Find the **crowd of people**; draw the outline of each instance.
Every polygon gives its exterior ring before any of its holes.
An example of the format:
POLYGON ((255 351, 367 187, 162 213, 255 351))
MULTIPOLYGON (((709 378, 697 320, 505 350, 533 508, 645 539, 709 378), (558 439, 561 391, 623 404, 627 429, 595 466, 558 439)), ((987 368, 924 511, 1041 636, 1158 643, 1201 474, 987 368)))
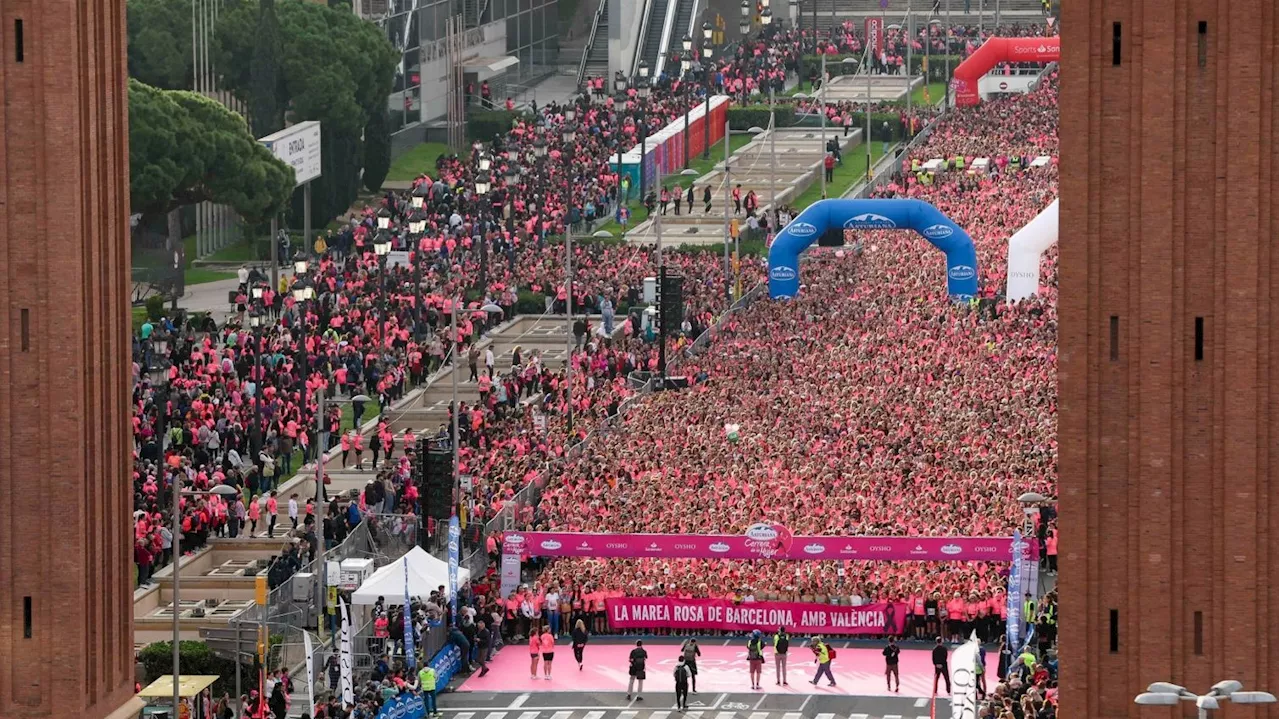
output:
MULTIPOLYGON (((1015 171, 999 163, 986 175, 954 170, 926 183, 907 173, 877 194, 925 198, 968 230, 977 244, 986 300, 956 307, 947 296, 936 252, 913 236, 881 231, 859 233, 854 251, 818 251, 805 270, 807 288, 790 303, 757 303, 731 321, 709 353, 691 361, 684 371, 707 376, 690 391, 659 394, 637 405, 625 416, 626 443, 604 447, 590 444, 557 472, 520 528, 576 531, 736 533, 765 518, 800 534, 1009 535, 1023 520, 1017 496, 1032 490, 1052 497, 1056 475, 1056 290, 1051 271, 1039 296, 1015 304, 993 301, 1003 285, 1006 238, 1033 218, 1056 195, 1056 165, 1015 171), (725 437, 728 424, 739 425, 737 442, 725 437)), ((534 602, 554 585, 562 603, 630 594, 830 602, 902 601, 919 624, 945 619, 949 638, 964 637, 971 628, 990 640, 1000 633, 1007 563, 949 563, 827 562, 564 559, 549 564, 529 592, 534 602)), ((1002 157, 1056 154, 1056 83, 1052 78, 1034 93, 951 114, 939 123, 927 142, 902 162, 951 155, 1002 157)), ((1056 518, 1037 514, 1043 536, 1056 536, 1056 518)))
MULTIPOLYGON (((460 405, 460 472, 474 477, 472 521, 492 517, 527 484, 545 485, 541 500, 516 516, 519 528, 585 531, 737 532, 765 516, 803 534, 1006 535, 1022 518, 1015 497, 1032 489, 1052 496, 1056 474, 1056 284, 1050 252, 1041 295, 1020 303, 950 304, 936 256, 916 238, 881 231, 860 233, 852 251, 816 251, 804 274, 808 288, 790 304, 757 302, 728 322, 709 351, 687 358, 682 351, 726 308, 724 268, 717 253, 667 251, 664 262, 684 276, 685 321, 669 342, 673 367, 693 380, 692 389, 651 396, 623 416, 633 370, 658 370, 658 346, 637 315, 643 279, 656 274, 654 249, 601 242, 575 243, 573 287, 566 287, 560 234, 610 215, 632 192, 608 160, 701 102, 708 87, 744 99, 799 74, 804 54, 859 52, 862 32, 847 25, 825 40, 789 30, 742 44, 699 76, 658 78, 652 94, 548 104, 468 155, 443 157, 405 192, 390 192, 308 248, 306 269, 276 285, 244 269, 226 324, 170 316, 144 324, 134 340, 135 555, 140 585, 172 558, 175 543, 192 552, 212 536, 281 535, 284 564, 304 567, 321 541, 336 544, 368 511, 413 516, 418 506, 410 469, 415 433, 392 434, 384 420, 370 433, 352 432, 447 362, 476 361, 475 344, 489 326, 539 300, 547 312, 593 311, 601 331, 582 326, 570 387, 564 368, 516 351, 508 369, 478 376, 481 400, 460 405), (278 494, 281 484, 325 447, 340 447, 360 465, 366 443, 374 459, 371 485, 352 506, 278 494), (570 456, 567 449, 606 420, 621 424, 626 439, 570 456), (179 536, 170 531, 171 490, 178 482, 197 493, 180 498, 179 536), (391 264, 373 248, 382 239, 411 259, 391 264), (320 397, 358 400, 320 410, 320 397), (740 426, 735 442, 725 438, 726 424, 740 426), (484 193, 475 185, 482 172, 492 181, 484 193)), ((994 640, 1005 608, 1002 563, 938 564, 585 559, 555 561, 515 596, 497 597, 487 578, 475 593, 481 612, 493 610, 509 640, 531 632, 524 605, 565 615, 554 632, 567 635, 574 613, 587 617, 594 632, 609 630, 598 612, 607 596, 654 595, 831 602, 905 601, 916 628, 942 618, 994 640)), ((945 116, 878 196, 925 198, 968 230, 978 247, 985 299, 993 301, 1003 284, 1004 242, 1056 196, 1056 82, 1027 95, 988 103, 945 116), (912 161, 952 156, 1003 158, 986 174, 957 171, 922 177, 912 161), (1049 167, 1028 169, 1027 157, 1053 155, 1049 167)), ((950 46, 963 54, 994 33, 954 27, 950 46)), ((911 42, 943 53, 949 40, 929 25, 911 42)), ((900 64, 907 37, 890 30, 885 64, 900 64)), ((764 279, 760 261, 742 262, 745 288, 764 279)), ((1040 531, 1056 538, 1056 520, 1048 515, 1040 531)), ((855 109, 830 106, 833 123, 855 109)), ((1042 25, 1001 31, 1034 35, 1042 25)))

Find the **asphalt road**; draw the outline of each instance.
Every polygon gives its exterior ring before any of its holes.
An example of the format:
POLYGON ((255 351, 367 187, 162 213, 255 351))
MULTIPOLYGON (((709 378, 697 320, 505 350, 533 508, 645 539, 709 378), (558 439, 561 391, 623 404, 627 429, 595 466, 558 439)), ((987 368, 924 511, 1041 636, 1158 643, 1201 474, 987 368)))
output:
MULTIPOLYGON (((489 692, 457 692, 440 696, 438 706, 448 719, 920 719, 930 715, 928 699, 908 697, 858 697, 816 694, 801 695, 754 692, 690 695, 689 712, 682 713, 675 710, 673 693, 646 694, 643 701, 627 700, 623 691, 608 693, 556 691, 541 693, 489 692)), ((937 700, 937 712, 940 717, 950 712, 947 700, 937 700)))

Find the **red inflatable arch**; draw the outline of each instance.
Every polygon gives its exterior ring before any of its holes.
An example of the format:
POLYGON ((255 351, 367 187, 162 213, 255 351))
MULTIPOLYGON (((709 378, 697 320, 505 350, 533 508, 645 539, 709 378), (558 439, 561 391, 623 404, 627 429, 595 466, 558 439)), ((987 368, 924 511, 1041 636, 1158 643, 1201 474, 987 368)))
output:
POLYGON ((1060 44, 1058 37, 1016 37, 1012 38, 990 38, 976 51, 957 66, 953 74, 952 89, 956 106, 972 106, 980 102, 978 80, 998 64, 1004 62, 1054 62, 1059 60, 1060 44))

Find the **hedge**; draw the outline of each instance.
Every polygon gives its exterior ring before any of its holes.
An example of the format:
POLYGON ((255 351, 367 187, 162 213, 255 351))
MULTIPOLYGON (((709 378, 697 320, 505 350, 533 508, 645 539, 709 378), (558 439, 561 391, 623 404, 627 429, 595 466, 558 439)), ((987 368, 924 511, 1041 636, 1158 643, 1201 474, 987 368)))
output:
MULTIPOLYGON (((225 693, 230 694, 235 692, 235 662, 215 656, 204 641, 180 641, 180 668, 183 675, 215 675, 220 677, 212 686, 213 695, 217 697, 225 693)), ((171 642, 162 641, 147 645, 139 654, 139 658, 145 669, 148 682, 172 673, 172 657, 171 642)), ((242 672, 242 681, 246 687, 252 684, 251 675, 252 667, 246 665, 242 672)), ((253 647, 247 647, 245 651, 252 651, 253 647)))
MULTIPOLYGON (((858 73, 862 57, 861 53, 854 55, 828 55, 826 69, 833 77, 858 73), (846 58, 853 58, 856 62, 847 64, 842 62, 846 58)), ((929 55, 930 68, 929 75, 930 81, 939 82, 946 81, 947 55, 929 55)), ((802 76, 807 81, 811 74, 817 74, 821 66, 821 57, 817 55, 806 55, 803 61, 802 76)), ((922 54, 913 54, 910 63, 912 74, 919 74, 926 56, 922 54)), ((950 55, 952 71, 965 57, 958 55, 950 55)))
MULTIPOLYGON (((903 126, 897 113, 872 113, 872 126, 871 137, 873 141, 896 141, 903 138, 903 126), (885 122, 889 124, 888 138, 884 129, 885 122)), ((864 130, 866 126, 865 112, 853 112, 852 130, 864 130)), ((795 126, 806 127, 819 127, 821 123, 820 118, 809 114, 797 122, 795 126)), ((827 127, 829 132, 838 135, 843 133, 843 126, 834 125, 828 121, 827 127)))
POLYGON ((473 141, 491 142, 497 135, 506 135, 511 129, 515 120, 521 116, 518 112, 502 110, 469 110, 466 124, 468 137, 473 141))
MULTIPOLYGON (((769 118, 769 107, 766 103, 729 108, 728 115, 731 130, 741 131, 756 127, 767 129, 770 123, 769 118)), ((779 103, 774 106, 776 126, 780 128, 796 125, 796 115, 794 107, 789 104, 779 103)))

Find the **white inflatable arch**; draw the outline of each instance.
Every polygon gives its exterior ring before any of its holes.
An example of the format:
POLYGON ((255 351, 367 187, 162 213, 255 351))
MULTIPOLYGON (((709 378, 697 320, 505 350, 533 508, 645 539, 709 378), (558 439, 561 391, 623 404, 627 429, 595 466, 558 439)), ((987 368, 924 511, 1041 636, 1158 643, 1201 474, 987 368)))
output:
POLYGON ((1059 226, 1059 202, 1056 198, 1052 203, 1029 223, 1010 237, 1008 252, 1008 271, 1006 299, 1010 301, 1017 301, 1037 294, 1040 280, 1040 258, 1044 251, 1058 242, 1059 226))

